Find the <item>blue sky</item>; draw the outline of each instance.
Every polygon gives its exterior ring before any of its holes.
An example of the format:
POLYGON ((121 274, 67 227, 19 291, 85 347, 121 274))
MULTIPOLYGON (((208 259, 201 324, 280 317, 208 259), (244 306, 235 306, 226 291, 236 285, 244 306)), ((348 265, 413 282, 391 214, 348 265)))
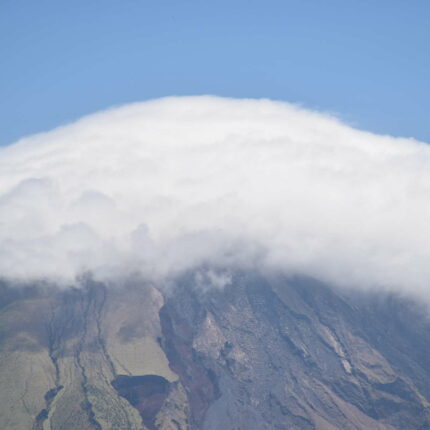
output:
POLYGON ((165 0, 0 0, 0 145, 10 144, 22 136, 50 129, 89 113, 115 105, 169 95, 213 94, 236 97, 265 97, 300 103, 307 107, 336 114, 354 126, 375 132, 411 137, 430 142, 430 25, 430 2, 426 0, 356 0, 231 0, 227 1, 165 0))

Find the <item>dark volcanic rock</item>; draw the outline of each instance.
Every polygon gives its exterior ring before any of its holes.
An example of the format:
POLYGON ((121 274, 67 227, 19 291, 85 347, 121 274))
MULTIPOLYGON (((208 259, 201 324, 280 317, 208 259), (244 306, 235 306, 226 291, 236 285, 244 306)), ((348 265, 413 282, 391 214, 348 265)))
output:
POLYGON ((163 377, 156 375, 133 376, 119 375, 111 382, 113 386, 121 396, 127 399, 139 412, 145 425, 150 430, 156 429, 155 422, 156 417, 168 395, 169 391, 169 382, 163 377))
MULTIPOLYGON (((424 358, 430 358, 430 330, 422 314, 418 317, 416 304, 402 302, 403 312, 390 313, 394 298, 375 299, 342 295, 317 282, 306 279, 289 280, 280 278, 268 279, 255 274, 238 274, 230 285, 221 290, 194 288, 188 278, 180 283, 163 310, 170 318, 168 337, 193 346, 192 352, 176 347, 176 355, 167 353, 175 367, 185 359, 189 373, 193 376, 192 366, 196 363, 212 376, 209 381, 216 381, 220 394, 210 396, 199 394, 210 403, 204 418, 195 428, 300 429, 331 428, 354 429, 410 429, 427 428, 430 422, 428 398, 430 382, 429 361, 424 358)), ((202 407, 190 400, 190 407, 202 411, 202 407)), ((186 381, 188 374, 183 381, 193 393, 193 387, 186 381)))
MULTIPOLYGON (((193 347, 193 342, 195 335, 195 330, 198 326, 195 321, 190 321, 176 313, 174 309, 169 304, 160 310, 160 319, 163 335, 163 345, 171 367, 179 376, 182 383, 187 391, 190 408, 190 415, 189 420, 191 428, 202 428, 205 415, 209 406, 219 395, 218 384, 211 369, 205 367, 204 363, 199 359, 198 355, 193 347)), ((199 309, 198 305, 194 304, 195 308, 199 309)))

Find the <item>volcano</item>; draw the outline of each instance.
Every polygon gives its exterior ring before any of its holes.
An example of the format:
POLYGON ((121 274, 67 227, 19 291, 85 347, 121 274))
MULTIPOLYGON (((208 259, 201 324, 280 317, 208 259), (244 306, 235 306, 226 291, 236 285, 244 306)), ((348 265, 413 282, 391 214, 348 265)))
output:
POLYGON ((430 429, 430 239, 430 146, 414 140, 380 136, 353 129, 335 118, 281 101, 195 97, 173 97, 128 105, 89 116, 67 126, 27 138, 0 150, 0 430, 259 430, 272 429, 311 430, 418 430, 430 429))
POLYGON ((1 356, 0 427, 9 430, 38 429, 128 430, 179 429, 429 429, 430 424, 430 324, 426 309, 414 302, 391 294, 343 292, 312 279, 237 272, 232 275, 230 284, 221 288, 202 288, 201 276, 189 273, 177 279, 167 292, 135 278, 120 285, 106 285, 88 278, 82 279, 78 287, 61 289, 45 285, 32 285, 10 288, 4 283, 1 289, 1 356))

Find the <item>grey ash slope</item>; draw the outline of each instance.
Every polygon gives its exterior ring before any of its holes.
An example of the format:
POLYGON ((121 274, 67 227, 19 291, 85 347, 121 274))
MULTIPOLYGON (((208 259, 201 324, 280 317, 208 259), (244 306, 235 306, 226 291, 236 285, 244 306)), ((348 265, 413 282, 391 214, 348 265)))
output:
POLYGON ((201 429, 208 430, 231 429, 430 429, 430 323, 423 310, 416 304, 393 296, 364 294, 345 294, 308 279, 287 279, 280 277, 264 277, 255 273, 236 273, 231 284, 221 289, 196 287, 194 274, 182 277, 168 293, 137 283, 120 288, 110 288, 87 280, 81 289, 54 292, 36 288, 18 291, 2 286, 0 380, 0 427, 21 430, 118 429, 201 429))
POLYGON ((392 298, 343 298, 328 288, 315 282, 300 280, 287 282, 279 280, 270 281, 254 275, 240 277, 223 292, 212 291, 198 300, 198 291, 191 292, 185 284, 166 305, 179 322, 178 327, 187 326, 193 330, 193 348, 199 361, 216 376, 221 395, 208 409, 202 428, 213 429, 221 428, 364 429, 407 429, 430 428, 430 418, 427 400, 430 396, 429 337, 429 325, 424 323, 424 316, 416 317, 417 307, 392 298))

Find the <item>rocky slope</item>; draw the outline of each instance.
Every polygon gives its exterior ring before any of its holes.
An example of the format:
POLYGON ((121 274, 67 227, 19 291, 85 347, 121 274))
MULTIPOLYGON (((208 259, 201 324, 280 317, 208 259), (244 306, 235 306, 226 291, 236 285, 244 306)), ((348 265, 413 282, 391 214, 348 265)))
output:
POLYGON ((42 285, 12 288, 6 284, 0 284, 0 428, 14 430, 49 430, 232 429, 430 429, 430 323, 425 311, 412 302, 389 295, 342 293, 310 279, 289 279, 279 276, 265 276, 255 273, 235 273, 223 287, 213 285, 212 271, 202 271, 181 277, 173 286, 158 288, 138 280, 128 281, 121 285, 103 285, 88 278, 81 280, 79 287, 60 290, 42 285))

